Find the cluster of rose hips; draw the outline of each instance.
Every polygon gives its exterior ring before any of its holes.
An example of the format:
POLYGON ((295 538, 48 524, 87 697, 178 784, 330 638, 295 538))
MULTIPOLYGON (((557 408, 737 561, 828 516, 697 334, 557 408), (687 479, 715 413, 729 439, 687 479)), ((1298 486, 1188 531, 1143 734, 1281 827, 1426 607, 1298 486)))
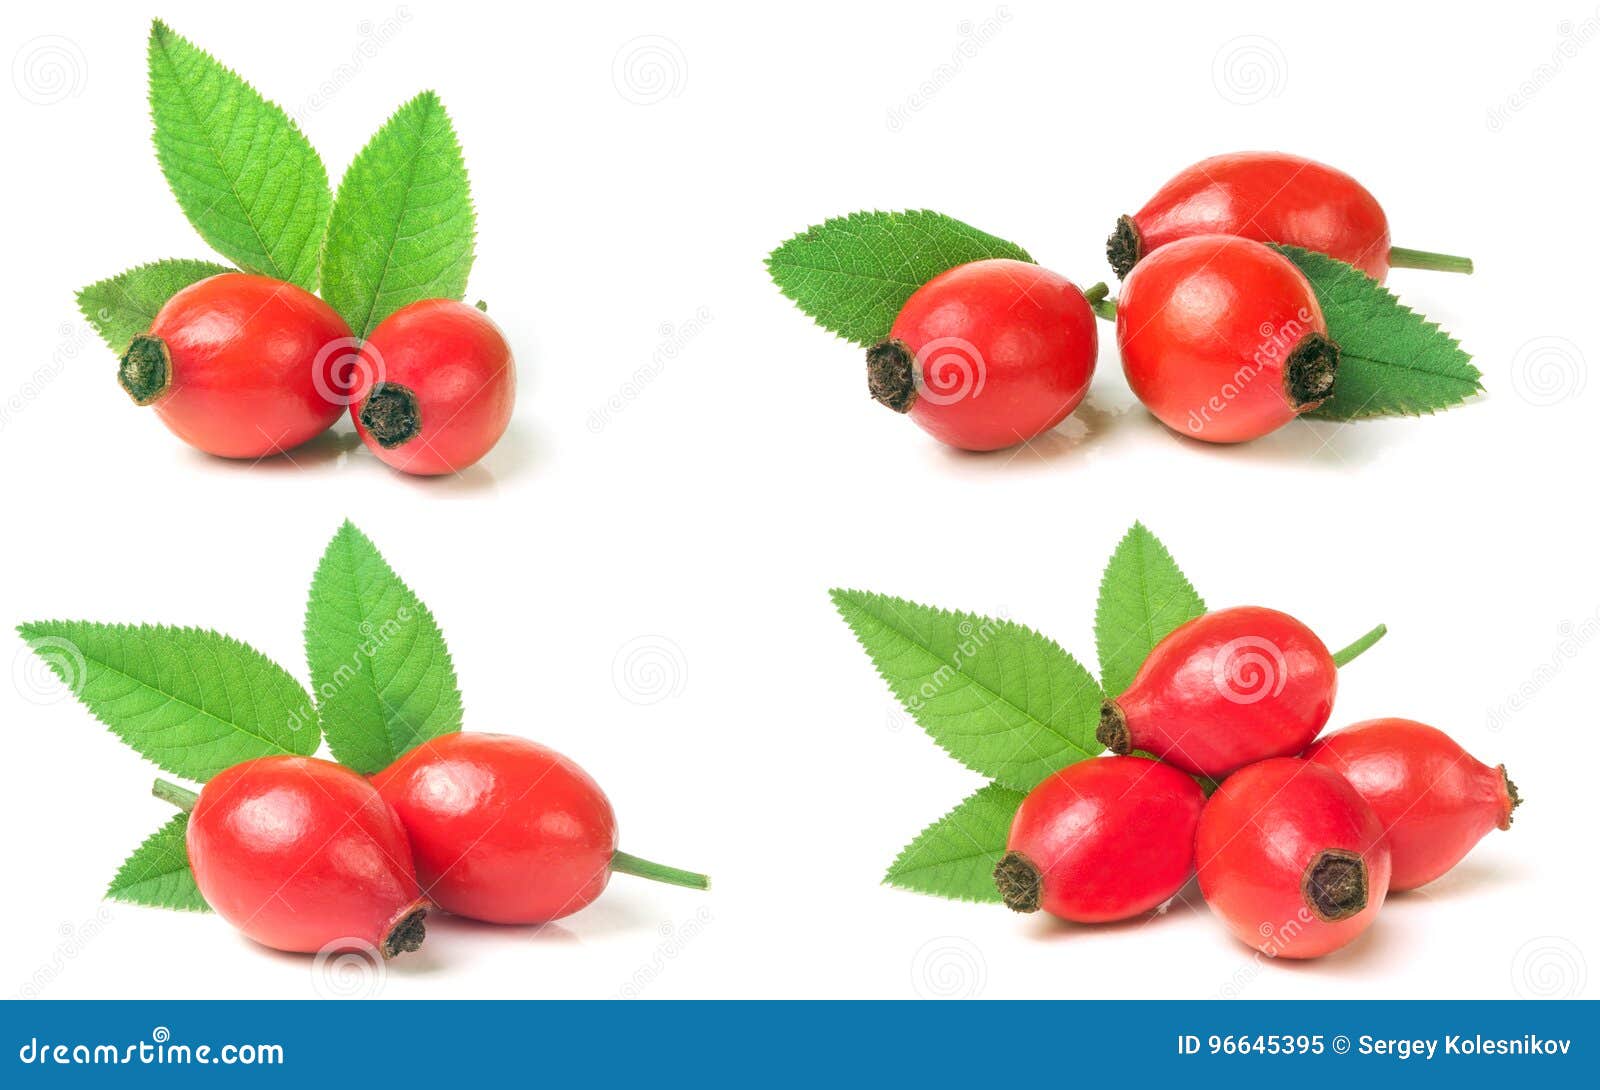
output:
POLYGON ((1329 166, 1283 153, 1239 153, 1203 160, 1172 178, 1138 213, 1120 218, 1106 251, 1124 286, 1113 303, 1104 284, 1082 291, 1067 278, 1028 262, 999 258, 959 265, 926 282, 904 303, 887 338, 867 351, 869 390, 877 401, 908 416, 941 441, 964 450, 995 450, 1024 442, 1060 424, 1084 400, 1099 352, 1094 315, 1114 316, 1123 368, 1134 394, 1162 423, 1179 433, 1209 442, 1233 443, 1262 437, 1321 405, 1333 392, 1340 357, 1311 284, 1295 263, 1267 243, 1299 247, 1340 259, 1381 282, 1392 265, 1470 272, 1469 259, 1390 246, 1386 217, 1374 197, 1352 177, 1329 166))
POLYGON ((221 457, 255 459, 290 450, 327 430, 348 410, 360 438, 384 463, 410 474, 435 475, 458 471, 478 461, 494 446, 509 425, 515 394, 515 365, 506 338, 482 310, 450 299, 418 300, 386 317, 359 343, 342 317, 328 304, 297 285, 265 276, 232 272, 211 276, 179 291, 159 310, 148 332, 136 335, 121 360, 118 380, 137 405, 152 406, 171 432, 198 449, 221 457))
POLYGON ((1477 762, 1441 730, 1397 717, 1359 723, 1316 739, 1331 715, 1337 683, 1337 665, 1322 641, 1301 622, 1276 610, 1242 607, 1207 614, 1178 627, 1154 648, 1125 693, 1103 704, 1099 737, 1116 755, 1080 761, 1049 777, 1029 794, 1017 812, 994 878, 1006 905, 1021 912, 1043 910, 1067 920, 1090 923, 1132 918, 1166 903, 1197 873, 1201 895, 1239 940, 1273 957, 1313 958, 1345 946, 1371 925, 1390 891, 1412 889, 1442 876, 1493 828, 1507 829, 1519 798, 1504 769, 1477 762), (1220 782, 1209 797, 1194 776, 1220 782))
POLYGON ((569 915, 597 899, 614 871, 705 890, 706 876, 657 864, 617 851, 617 828, 611 805, 597 783, 571 760, 518 736, 463 732, 444 735, 420 745, 369 779, 334 762, 309 757, 269 756, 237 764, 209 780, 198 795, 161 780, 155 793, 189 811, 185 845, 196 885, 208 904, 249 938, 277 950, 306 953, 357 950, 389 957, 418 948, 425 937, 425 918, 432 909, 498 924, 540 924, 569 915))

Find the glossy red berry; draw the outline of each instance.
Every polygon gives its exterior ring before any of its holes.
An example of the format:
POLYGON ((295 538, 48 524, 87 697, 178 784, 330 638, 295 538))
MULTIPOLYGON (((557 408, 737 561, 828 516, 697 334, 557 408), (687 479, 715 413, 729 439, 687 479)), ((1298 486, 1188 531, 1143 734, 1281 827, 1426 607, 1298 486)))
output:
POLYGON ((1153 909, 1174 896, 1194 871, 1194 836, 1206 797, 1192 778, 1163 763, 1135 757, 1109 757, 1080 761, 1050 776, 1030 792, 1014 817, 1005 853, 993 874, 1006 905, 1019 912, 1043 910, 1063 919, 1087 923, 1126 919, 1153 909))
POLYGON ((362 347, 361 383, 350 411, 360 437, 381 460, 398 470, 417 475, 437 475, 459 471, 479 461, 498 442, 510 422, 515 396, 515 366, 511 350, 499 328, 480 309, 452 300, 434 299, 414 303, 383 319, 362 347))
POLYGON ((1125 375, 1134 393, 1152 414, 1179 434, 1215 443, 1241 442, 1266 435, 1321 404, 1333 391, 1339 356, 1310 283, 1291 260, 1259 243, 1229 236, 1211 235, 1184 239, 1165 246, 1140 263, 1127 278, 1117 302, 1117 334, 1125 375))
POLYGON ((226 272, 190 285, 173 295, 158 312, 148 332, 135 336, 120 363, 119 382, 137 405, 151 405, 172 433, 202 451, 228 458, 257 458, 288 450, 320 434, 338 419, 348 401, 348 378, 340 371, 355 349, 349 327, 329 305, 299 287, 269 277, 226 272))
POLYGON ((1261 607, 1237 607, 1209 613, 1181 625, 1155 646, 1124 693, 1103 703, 1098 738, 1114 752, 1146 751, 1187 771, 1215 779, 1264 758, 1299 754, 1329 721, 1337 685, 1337 665, 1322 641, 1305 625, 1285 613, 1261 607))
POLYGON ((1027 441, 1061 423, 1083 400, 1094 370, 1098 345, 1093 312, 1083 293, 1067 279, 1029 262, 994 258, 950 268, 918 289, 903 306, 888 338, 867 353, 869 390, 879 403, 906 415, 941 442, 963 449, 985 452, 1027 441))
POLYGON ((1468 272, 1473 268, 1470 259, 1391 247, 1387 218, 1375 198, 1350 175, 1318 162, 1281 152, 1247 152, 1219 155, 1188 167, 1163 186, 1138 212, 1121 218, 1107 245, 1107 256, 1118 275, 1125 278, 1142 258, 1179 239, 1208 234, 1234 235, 1261 242, 1286 244, 1324 253, 1353 265, 1381 282, 1391 265, 1468 272))
POLYGON ((379 951, 386 958, 420 946, 429 905, 420 892, 405 833, 393 811, 365 779, 342 766, 314 758, 275 756, 248 761, 222 771, 205 785, 191 811, 186 834, 187 853, 197 886, 208 904, 248 937, 277 950, 300 952, 362 948, 379 951))
POLYGON ((1392 890, 1411 889, 1432 881, 1451 869, 1492 829, 1508 829, 1520 799, 1503 766, 1492 767, 1477 761, 1443 731, 1412 720, 1389 718, 1356 723, 1318 740, 1305 753, 1306 760, 1338 771, 1373 808, 1387 833, 1393 860, 1392 890))
POLYGON ((600 895, 614 870, 705 889, 705 877, 657 865, 616 851, 617 829, 611 805, 597 783, 568 758, 524 738, 464 731, 425 742, 373 777, 373 785, 394 808, 407 832, 421 880, 436 904, 453 913, 489 922, 519 924, 548 922, 580 910, 600 895))
POLYGON ((1294 958, 1320 957, 1351 942, 1372 923, 1385 899, 1390 884, 1391 854, 1379 818, 1349 783, 1328 768, 1292 758, 1277 758, 1251 765, 1225 780, 1209 799, 1200 818, 1196 840, 1197 872, 1201 894, 1237 939, 1271 956, 1294 958))

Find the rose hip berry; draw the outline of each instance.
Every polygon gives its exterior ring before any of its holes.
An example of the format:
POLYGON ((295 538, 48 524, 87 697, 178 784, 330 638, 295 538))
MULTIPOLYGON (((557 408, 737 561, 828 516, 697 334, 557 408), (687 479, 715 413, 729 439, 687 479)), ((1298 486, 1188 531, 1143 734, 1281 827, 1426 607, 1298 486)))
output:
POLYGON ((1285 613, 1262 607, 1237 607, 1209 613, 1181 625, 1157 644, 1140 668, 1126 692, 1103 703, 1097 738, 1115 753, 1144 750, 1187 771, 1216 779, 1257 760, 1300 753, 1329 720, 1337 687, 1337 665, 1325 645, 1308 627, 1285 613))
POLYGON ((707 877, 653 863, 616 851, 617 829, 611 805, 597 783, 573 762, 554 751, 519 737, 481 733, 454 733, 425 742, 373 777, 373 784, 396 811, 408 835, 418 872, 433 901, 449 912, 489 922, 515 924, 544 923, 576 912, 600 895, 614 871, 700 889, 708 888, 707 877))
POLYGON ((362 347, 362 387, 350 409, 359 436, 380 459, 398 470, 417 475, 436 475, 459 471, 477 462, 498 442, 509 424, 515 399, 515 364, 507 342, 497 326, 481 310, 454 300, 432 299, 410 304, 381 321, 362 347))
POLYGON ((951 268, 918 289, 903 306, 888 338, 867 351, 869 391, 875 400, 910 418, 941 442, 966 450, 988 451, 1020 444, 1056 426, 1076 408, 1086 393, 1095 365, 1098 345, 1093 312, 1083 293, 1069 280, 1029 262, 993 258, 951 268))
POLYGON ((1117 334, 1125 375, 1135 395, 1166 427, 1193 438, 1216 443, 1240 442, 1264 436, 1323 403, 1332 393, 1340 357, 1310 283, 1290 259, 1257 242, 1222 234, 1186 238, 1161 248, 1139 264, 1127 278, 1117 302, 1117 334))
POLYGON ((329 305, 299 287, 270 277, 226 272, 194 283, 174 294, 158 312, 149 331, 135 336, 120 363, 119 382, 136 404, 151 407, 175 435, 202 451, 227 458, 257 458, 289 450, 323 432, 339 418, 347 401, 347 380, 338 371, 342 359, 354 346, 349 327, 329 305))
POLYGON ((316 758, 273 756, 248 761, 224 770, 207 783, 198 796, 160 780, 155 793, 190 810, 186 839, 188 859, 198 888, 210 906, 248 937, 277 950, 308 953, 332 949, 376 949, 385 959, 419 947, 425 936, 424 920, 430 904, 420 893, 405 833, 392 809, 363 777, 341 766, 316 758))
POLYGON ((1145 255, 1180 239, 1206 234, 1234 235, 1261 242, 1287 244, 1326 254, 1353 265, 1381 282, 1391 266, 1472 272, 1471 259, 1390 246, 1387 218, 1375 198, 1352 177, 1329 166, 1297 156, 1274 152, 1247 152, 1216 156, 1191 166, 1170 180, 1136 214, 1121 217, 1107 244, 1107 256, 1119 277, 1125 277, 1145 255))
POLYGON ((1004 854, 993 874, 1006 906, 1022 913, 1042 909, 1062 919, 1085 923, 1124 920, 1155 908, 1175 895, 1194 871, 1194 833, 1206 798, 1194 780, 1173 768, 1141 757, 1108 757, 1080 761, 1050 776, 1029 793, 1014 818, 1004 854))
POLYGON ((1209 905, 1239 940, 1273 957, 1304 958, 1320 957, 1351 942, 1373 922, 1389 889, 1392 860, 1381 822, 1369 804, 1339 775, 1326 767, 1292 758, 1276 758, 1251 765, 1225 780, 1207 802, 1199 821, 1195 847, 1200 891, 1209 905))
POLYGON ((1305 752, 1305 760, 1338 771, 1373 808, 1387 833, 1393 861, 1392 890, 1406 890, 1426 884, 1453 868, 1491 829, 1509 829, 1513 810, 1521 801, 1503 766, 1490 767, 1474 759, 1444 732, 1416 721, 1391 718, 1356 723, 1318 740, 1305 752))

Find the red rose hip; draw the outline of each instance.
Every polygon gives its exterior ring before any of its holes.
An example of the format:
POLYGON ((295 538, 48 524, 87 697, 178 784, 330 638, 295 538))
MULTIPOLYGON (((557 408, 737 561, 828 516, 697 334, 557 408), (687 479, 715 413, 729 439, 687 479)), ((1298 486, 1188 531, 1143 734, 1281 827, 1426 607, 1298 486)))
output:
POLYGON ((511 418, 515 397, 515 365, 509 346, 497 326, 480 309, 452 300, 435 299, 416 302, 383 319, 361 348, 363 385, 350 409, 359 436, 382 461, 401 471, 418 475, 437 475, 461 471, 484 457, 503 435, 511 418))
POLYGON ((277 950, 306 953, 340 949, 374 949, 387 958, 420 946, 429 904, 419 890, 406 835, 392 809, 363 777, 341 766, 315 758, 276 756, 247 761, 215 775, 197 795, 159 781, 156 794, 191 809, 186 836, 187 853, 196 884, 209 905, 248 937, 277 950))
POLYGON ((869 390, 877 401, 907 416, 940 441, 965 450, 988 451, 1020 444, 1056 426, 1078 406, 1089 387, 1098 349, 1094 315, 1083 293, 1069 280, 1039 266, 1010 259, 990 259, 953 267, 919 288, 902 307, 888 338, 867 351, 869 390))
POLYGON ((1510 828, 1513 810, 1521 801, 1503 766, 1490 767, 1474 759, 1444 732, 1416 721, 1391 718, 1356 723, 1318 740, 1305 752, 1305 760, 1338 771, 1373 808, 1386 832, 1393 858, 1392 890, 1406 890, 1426 884, 1453 868, 1490 830, 1510 828))
POLYGON ((435 903, 448 911, 483 921, 513 924, 543 923, 574 913, 599 897, 614 870, 694 888, 708 888, 705 876, 662 866, 616 851, 617 827, 610 803, 596 782, 570 759, 528 740, 505 735, 461 732, 435 738, 414 749, 371 779, 380 794, 393 806, 405 828, 421 879, 435 903))
POLYGON ((1115 753, 1144 750, 1189 772, 1218 779, 1254 761, 1300 753, 1329 720, 1337 687, 1337 664, 1325 645, 1308 627, 1286 613, 1261 607, 1236 607, 1205 614, 1178 627, 1155 646, 1124 693, 1103 703, 1097 738, 1115 753))
POLYGON ((1203 897, 1237 939, 1273 957, 1310 958, 1323 956, 1353 941, 1373 922, 1390 888, 1391 852, 1378 816, 1347 781, 1328 768, 1292 758, 1276 758, 1252 765, 1227 778, 1208 800, 1200 818, 1195 844, 1198 879, 1203 897))
POLYGON ((338 371, 355 347, 349 327, 329 305, 299 287, 270 277, 226 272, 189 285, 172 296, 158 312, 148 332, 135 336, 120 363, 119 382, 137 405, 151 406, 173 434, 202 451, 227 458, 257 458, 291 449, 323 432, 339 418, 348 402, 347 378, 338 371))
POLYGON ((1140 757, 1106 757, 1080 761, 1050 776, 1030 792, 1014 817, 1005 853, 994 872, 995 881, 1007 906, 1022 913, 1042 909, 1059 918, 1085 923, 1105 922, 1129 918, 1153 909, 1175 895, 1193 872, 1195 831, 1206 798, 1195 781, 1172 767, 1140 757))
POLYGON ((1388 220, 1375 198, 1351 176, 1332 167, 1302 157, 1278 152, 1244 152, 1216 156, 1192 165, 1169 181, 1136 214, 1121 217, 1107 244, 1107 256, 1119 277, 1126 277, 1142 257, 1176 240, 1206 234, 1234 235, 1261 242, 1287 244, 1326 254, 1353 265, 1381 282, 1391 266, 1472 272, 1470 258, 1390 247, 1388 220))
POLYGON ((1141 262, 1126 279, 1117 302, 1117 334, 1125 375, 1134 393, 1152 414, 1177 433, 1210 442, 1235 443, 1264 436, 1320 405, 1333 391, 1340 356, 1309 281, 1287 257, 1257 242, 1222 234, 1187 238, 1163 247, 1141 262))

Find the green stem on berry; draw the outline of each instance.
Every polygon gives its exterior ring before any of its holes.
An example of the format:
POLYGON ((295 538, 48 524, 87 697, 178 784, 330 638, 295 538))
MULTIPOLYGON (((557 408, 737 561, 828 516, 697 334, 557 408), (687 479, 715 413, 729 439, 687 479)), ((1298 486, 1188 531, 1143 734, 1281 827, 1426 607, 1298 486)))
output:
POLYGON ((709 889, 710 878, 706 875, 659 864, 619 851, 613 854, 611 866, 613 871, 674 885, 701 890, 709 889))
POLYGON ((1471 274, 1474 270, 1473 260, 1467 257, 1422 250, 1418 250, 1401 247, 1391 247, 1389 254, 1389 262, 1392 267, 1471 274))
POLYGON ((1097 316, 1108 321, 1114 321, 1116 317, 1116 301, 1109 297, 1109 287, 1103 282, 1099 282, 1084 291, 1084 296, 1097 316))
POLYGON ((191 811, 198 799, 198 794, 168 781, 158 778, 154 782, 152 789, 152 795, 175 806, 186 813, 191 811))
POLYGON ((1387 632, 1386 625, 1380 624, 1364 635, 1346 647, 1334 653, 1332 657, 1336 666, 1342 667, 1350 663, 1383 638, 1387 632))

